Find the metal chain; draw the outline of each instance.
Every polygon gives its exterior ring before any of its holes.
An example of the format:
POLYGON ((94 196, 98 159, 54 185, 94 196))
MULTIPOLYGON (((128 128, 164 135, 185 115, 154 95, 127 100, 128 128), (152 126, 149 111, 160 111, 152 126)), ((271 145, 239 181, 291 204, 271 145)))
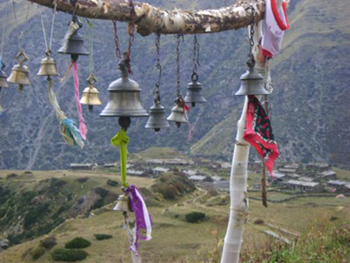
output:
POLYGON ((160 94, 160 82, 162 74, 162 68, 160 62, 160 33, 157 33, 155 43, 156 47, 157 59, 157 68, 159 72, 158 80, 155 87, 155 96, 159 98, 160 94))
POLYGON ((116 57, 120 59, 121 57, 121 52, 119 46, 119 41, 117 29, 117 22, 116 20, 112 20, 115 36, 114 39, 115 37, 115 45, 116 57))
POLYGON ((199 54, 200 46, 197 39, 197 35, 195 33, 194 37, 194 41, 193 58, 193 74, 197 74, 197 66, 200 66, 199 58, 199 54))
POLYGON ((245 9, 247 10, 245 11, 251 11, 252 19, 250 23, 250 40, 249 38, 250 44, 250 54, 252 51, 253 47, 255 43, 254 42, 254 33, 255 17, 255 8, 251 5, 245 9))

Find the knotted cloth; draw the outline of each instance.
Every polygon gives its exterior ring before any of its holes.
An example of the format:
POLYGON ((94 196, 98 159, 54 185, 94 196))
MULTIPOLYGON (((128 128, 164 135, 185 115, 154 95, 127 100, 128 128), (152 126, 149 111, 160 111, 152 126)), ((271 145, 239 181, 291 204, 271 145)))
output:
POLYGON ((120 152, 120 165, 121 177, 121 181, 124 188, 128 187, 128 185, 126 182, 126 175, 127 155, 127 146, 129 142, 129 138, 126 133, 126 130, 122 128, 111 140, 111 142, 112 146, 117 147, 119 146, 120 152))
POLYGON ((271 124, 270 120, 259 100, 253 95, 248 95, 248 104, 246 116, 246 122, 243 137, 244 141, 245 140, 253 146, 263 160, 271 176, 272 176, 273 166, 274 161, 278 158, 279 154, 277 142, 275 141, 271 124))

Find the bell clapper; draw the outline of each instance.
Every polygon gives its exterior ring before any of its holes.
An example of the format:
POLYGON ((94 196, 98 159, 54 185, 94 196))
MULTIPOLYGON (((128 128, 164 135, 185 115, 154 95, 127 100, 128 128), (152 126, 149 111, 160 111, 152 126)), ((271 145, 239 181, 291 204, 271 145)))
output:
POLYGON ((93 105, 88 105, 88 109, 90 113, 91 112, 92 114, 93 110, 93 105))
POLYGON ((176 122, 176 125, 179 129, 181 126, 181 122, 176 122))
POLYGON ((23 84, 19 84, 18 86, 18 90, 21 94, 23 92, 24 86, 23 84))
POLYGON ((118 122, 121 127, 122 127, 126 132, 131 123, 131 118, 129 117, 119 117, 119 121, 118 122))
POLYGON ((196 103, 194 102, 192 102, 191 105, 193 107, 195 107, 196 103))

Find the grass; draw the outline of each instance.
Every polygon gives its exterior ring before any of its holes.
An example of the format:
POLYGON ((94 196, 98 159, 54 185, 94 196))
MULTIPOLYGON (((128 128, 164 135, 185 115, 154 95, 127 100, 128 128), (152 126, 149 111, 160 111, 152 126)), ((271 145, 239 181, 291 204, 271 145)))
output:
MULTIPOLYGON (((176 200, 162 202, 160 207, 149 207, 154 222, 153 239, 148 242, 140 241, 140 252, 146 262, 156 263, 161 262, 185 262, 185 258, 190 262, 199 262, 210 256, 215 257, 216 253, 221 252, 221 248, 217 249, 218 243, 222 243, 227 227, 229 209, 229 205, 207 207, 203 204, 191 202, 196 194, 190 194, 176 200), (207 219, 198 224, 190 224, 185 221, 185 215, 192 211, 199 211, 205 213, 207 219)), ((320 227, 319 222, 322 221, 335 227, 343 220, 350 220, 350 206, 346 200, 340 200, 333 197, 327 198, 318 198, 300 198, 287 203, 277 204, 270 203, 268 208, 263 207, 260 201, 251 200, 249 220, 244 232, 243 253, 255 250, 259 251, 266 248, 266 244, 271 243, 272 239, 261 231, 269 227, 265 225, 256 226, 252 223, 257 219, 261 219, 266 223, 285 229, 294 233, 308 234, 313 225, 315 232, 320 227), (330 221, 330 217, 337 217, 336 221, 330 221)), ((63 248, 64 244, 78 236, 91 240, 95 240, 95 233, 108 233, 114 237, 102 242, 92 242, 91 246, 85 249, 90 256, 82 262, 89 263, 130 262, 130 253, 128 249, 128 241, 126 233, 122 227, 123 221, 122 213, 111 210, 113 205, 100 209, 94 213, 95 215, 88 218, 69 219, 49 234, 55 235, 57 242, 56 248, 63 248)), ((31 262, 29 256, 22 258, 23 254, 31 248, 37 247, 40 243, 41 237, 10 248, 0 253, 0 262, 12 263, 31 262)), ((92 182, 104 184, 108 178, 115 178, 115 175, 96 173, 92 171, 65 172, 67 180, 73 182, 77 177, 90 176, 89 180, 83 184, 76 183, 81 186, 92 182)), ((139 186, 149 186, 153 180, 144 178, 130 177, 130 181, 139 186)), ((40 262, 54 263, 48 252, 40 258, 40 262)), ((34 180, 42 180, 45 173, 34 172, 34 180)), ((281 193, 269 193, 269 198, 279 198, 281 193)), ((57 173, 50 173, 60 178, 64 176, 57 173)), ((8 172, 0 172, 2 176, 8 172)), ((287 236, 292 240, 293 236, 287 236)))

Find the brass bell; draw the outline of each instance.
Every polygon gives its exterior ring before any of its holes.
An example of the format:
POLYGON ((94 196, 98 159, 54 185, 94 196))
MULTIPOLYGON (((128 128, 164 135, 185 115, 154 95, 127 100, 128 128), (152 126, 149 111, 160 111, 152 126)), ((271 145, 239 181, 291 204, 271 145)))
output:
POLYGON ((94 87, 94 85, 97 81, 94 75, 92 73, 87 80, 87 82, 89 86, 84 89, 82 99, 81 97, 80 103, 88 105, 88 108, 91 113, 93 110, 93 105, 101 105, 101 102, 99 98, 99 94, 98 90, 94 87))
POLYGON ((16 57, 16 58, 19 62, 19 64, 15 65, 12 69, 11 75, 7 78, 7 82, 12 83, 18 84, 19 91, 22 91, 24 85, 30 85, 31 83, 29 76, 29 72, 28 67, 23 64, 29 59, 22 48, 21 50, 16 57))
POLYGON ((174 101, 176 105, 172 108, 172 111, 170 115, 167 119, 169 121, 175 122, 178 128, 182 127, 181 126, 181 123, 188 123, 188 121, 186 118, 184 109, 185 103, 181 95, 178 95, 178 98, 174 101))
POLYGON ((60 74, 58 74, 55 60, 52 58, 51 57, 51 51, 49 50, 48 49, 45 53, 46 57, 41 61, 41 66, 38 73, 36 74, 39 76, 57 76, 60 74))
POLYGON ((192 107, 195 107, 196 103, 205 103, 207 102, 205 98, 203 97, 202 92, 202 87, 201 83, 198 82, 198 75, 194 72, 191 77, 191 81, 192 80, 188 85, 188 88, 187 93, 184 99, 186 103, 191 103, 192 107))
POLYGON ((64 41, 65 41, 63 45, 58 51, 58 53, 65 54, 70 54, 73 60, 75 61, 77 60, 79 55, 89 55, 89 53, 84 46, 83 39, 83 38, 78 32, 78 31, 82 26, 82 25, 75 16, 74 16, 72 21, 70 22, 68 31, 67 32, 64 41))
POLYGON ((117 203, 113 210, 118 211, 133 212, 131 205, 131 201, 129 196, 123 194, 118 197, 117 203))
POLYGON ((162 128, 166 128, 170 127, 165 115, 165 109, 160 103, 160 98, 159 91, 156 91, 156 95, 155 97, 153 106, 151 107, 149 111, 149 115, 150 115, 145 127, 146 128, 150 129, 154 129, 157 133, 162 128))
POLYGON ((101 117, 145 117, 149 116, 146 110, 142 107, 140 97, 140 92, 141 90, 138 83, 128 78, 128 68, 129 60, 127 56, 127 53, 123 53, 123 58, 119 64, 119 68, 123 76, 110 84, 108 89, 109 95, 109 101, 105 108, 100 114, 101 117))
POLYGON ((2 70, 6 67, 5 66, 2 62, 2 66, 0 70, 0 89, 3 88, 5 88, 9 87, 9 86, 6 79, 7 79, 7 76, 6 73, 2 70))
POLYGON ((247 62, 248 70, 248 71, 241 76, 240 81, 241 79, 241 84, 240 89, 234 94, 237 95, 266 95, 270 93, 264 88, 264 79, 261 74, 257 73, 255 69, 255 61, 253 55, 254 54, 249 54, 249 58, 247 62))

